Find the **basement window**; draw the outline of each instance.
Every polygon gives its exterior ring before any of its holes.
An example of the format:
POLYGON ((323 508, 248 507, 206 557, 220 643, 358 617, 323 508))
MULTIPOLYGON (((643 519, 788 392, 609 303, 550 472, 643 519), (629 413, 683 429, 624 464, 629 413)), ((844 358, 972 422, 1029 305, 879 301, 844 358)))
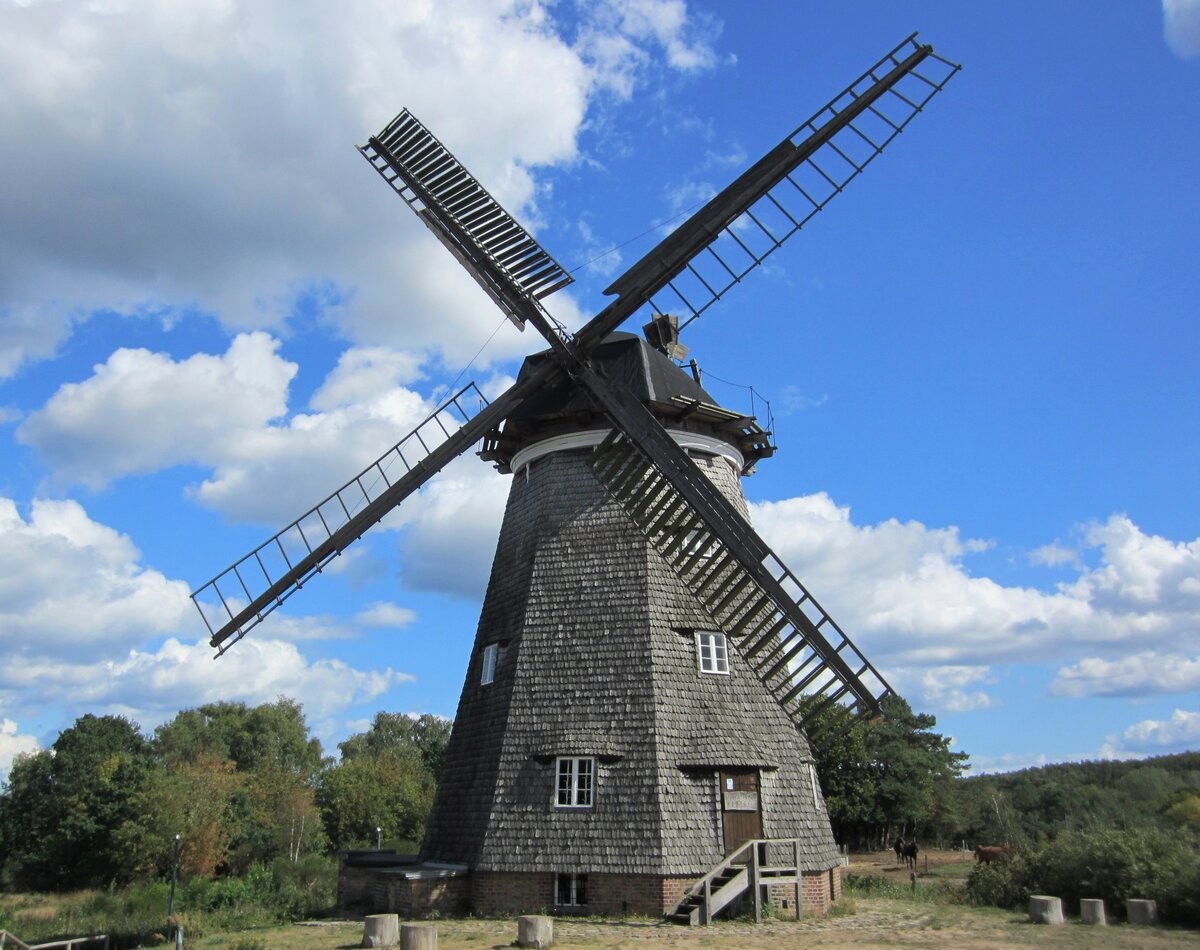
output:
POLYGON ((700 670, 703 673, 728 675, 730 671, 729 667, 727 641, 724 633, 697 631, 695 636, 700 670))
POLYGON ((555 906, 578 907, 587 906, 587 874, 557 874, 555 878, 555 906))
POLYGON ((556 805, 561 808, 589 808, 593 806, 594 796, 595 759, 589 757, 558 757, 556 766, 557 778, 556 805))
POLYGON ((482 670, 480 682, 481 686, 490 684, 494 681, 498 658, 499 644, 493 643, 484 647, 482 655, 482 670))

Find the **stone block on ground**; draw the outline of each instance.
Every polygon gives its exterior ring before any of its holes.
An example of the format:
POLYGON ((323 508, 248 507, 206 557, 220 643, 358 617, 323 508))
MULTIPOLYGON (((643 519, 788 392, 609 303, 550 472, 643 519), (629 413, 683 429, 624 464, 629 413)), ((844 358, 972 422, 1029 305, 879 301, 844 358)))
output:
POLYGON ((518 917, 518 946, 525 948, 536 948, 536 950, 546 950, 552 946, 553 940, 553 921, 551 917, 530 915, 518 917))
POLYGON ((399 941, 399 923, 397 914, 376 914, 365 917, 364 922, 364 933, 360 947, 367 948, 394 947, 399 941))
POLYGON ((1083 924, 1104 926, 1107 922, 1104 901, 1100 899, 1080 899, 1080 916, 1083 924))
POLYGON ((1126 902, 1127 919, 1130 924, 1153 925, 1159 923, 1156 901, 1150 900, 1131 899, 1126 902))
POLYGON ((1064 924, 1061 898, 1043 895, 1032 895, 1029 900, 1028 916, 1032 922, 1046 924, 1064 924))

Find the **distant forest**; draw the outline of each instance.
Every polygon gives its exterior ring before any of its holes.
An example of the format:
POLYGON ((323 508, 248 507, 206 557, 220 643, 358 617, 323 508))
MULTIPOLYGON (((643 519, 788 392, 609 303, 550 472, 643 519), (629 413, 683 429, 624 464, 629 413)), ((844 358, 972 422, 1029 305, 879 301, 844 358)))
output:
MULTIPOLYGON (((185 876, 236 877, 267 866, 280 875, 347 847, 383 845, 411 849, 420 843, 452 724, 437 717, 379 713, 369 729, 339 744, 340 758, 329 757, 311 734, 299 703, 285 698, 252 708, 240 703, 215 703, 182 712, 147 736, 128 718, 83 715, 47 749, 18 757, 0 794, 0 888, 8 890, 70 890, 167 876, 174 859, 174 835, 180 835, 180 870, 185 876)), ((951 751, 933 716, 917 713, 895 696, 879 721, 852 720, 839 706, 819 710, 808 730, 836 839, 853 849, 890 847, 895 836, 916 837, 922 847, 997 844, 1036 848, 1066 833, 1146 829, 1183 842, 1200 843, 1200 751, 1137 761, 1085 762, 966 778, 967 755, 951 751)))

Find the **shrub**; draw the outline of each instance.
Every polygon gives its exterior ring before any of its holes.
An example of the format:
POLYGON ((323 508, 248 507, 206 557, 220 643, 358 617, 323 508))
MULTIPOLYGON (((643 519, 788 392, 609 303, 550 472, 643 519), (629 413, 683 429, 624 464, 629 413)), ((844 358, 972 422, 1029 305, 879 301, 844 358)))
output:
POLYGON ((1176 922, 1200 922, 1200 860, 1185 843, 1152 829, 1104 830, 1067 832, 1033 852, 1016 855, 1008 861, 976 866, 968 879, 967 892, 972 903, 1010 907, 1021 907, 1032 893, 1051 894, 1062 898, 1067 912, 1078 913, 1080 898, 1102 898, 1115 913, 1124 913, 1126 900, 1137 898, 1155 899, 1164 918, 1176 922))

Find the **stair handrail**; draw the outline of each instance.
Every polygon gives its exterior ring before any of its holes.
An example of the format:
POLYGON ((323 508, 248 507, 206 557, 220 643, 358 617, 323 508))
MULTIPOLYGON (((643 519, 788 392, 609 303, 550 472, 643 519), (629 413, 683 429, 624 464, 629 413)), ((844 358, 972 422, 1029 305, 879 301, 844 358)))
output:
POLYGON ((705 891, 705 886, 733 865, 746 862, 738 860, 748 849, 767 839, 751 839, 730 854, 685 892, 685 898, 691 896, 697 896, 705 891))

